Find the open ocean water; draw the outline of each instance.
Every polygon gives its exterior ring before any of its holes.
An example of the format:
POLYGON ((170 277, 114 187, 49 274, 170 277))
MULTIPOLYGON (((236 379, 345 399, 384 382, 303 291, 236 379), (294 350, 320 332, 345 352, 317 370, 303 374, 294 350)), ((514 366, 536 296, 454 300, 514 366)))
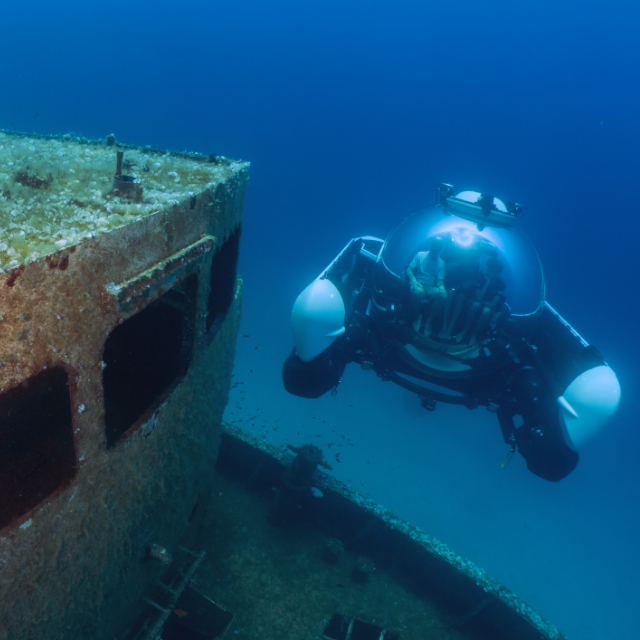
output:
POLYGON ((640 596, 640 489, 638 399, 639 236, 640 48, 637 37, 640 9, 636 2, 552 2, 371 0, 165 1, 125 3, 35 0, 3 7, 3 36, 0 40, 0 128, 48 134, 115 135, 122 142, 223 155, 252 162, 240 266, 245 281, 243 326, 238 346, 235 385, 226 416, 276 444, 318 443, 330 458, 341 444, 335 475, 438 538, 500 580, 575 640, 635 640, 639 635, 635 609, 640 596), (285 394, 280 379, 281 366, 292 345, 288 318, 294 299, 352 237, 365 234, 385 237, 403 217, 432 203, 439 180, 527 205, 522 225, 535 244, 545 269, 548 301, 607 359, 622 383, 623 400, 617 415, 604 432, 582 451, 578 469, 556 485, 530 475, 520 457, 500 469, 506 450, 493 415, 440 405, 433 414, 421 409, 417 398, 351 365, 336 396, 308 402, 285 394))

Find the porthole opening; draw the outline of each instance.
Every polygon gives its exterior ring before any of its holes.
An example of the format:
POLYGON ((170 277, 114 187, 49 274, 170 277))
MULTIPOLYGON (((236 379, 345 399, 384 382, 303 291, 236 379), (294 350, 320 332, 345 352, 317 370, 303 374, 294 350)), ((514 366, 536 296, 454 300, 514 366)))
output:
POLYGON ((114 329, 105 343, 103 358, 103 382, 107 447, 115 446, 122 435, 143 418, 156 409, 186 373, 191 362, 194 337, 198 282, 197 274, 193 274, 144 309, 114 329))
POLYGON ((69 483, 74 476, 76 469, 76 456, 72 430, 72 417, 67 374, 64 369, 58 367, 44 370, 13 388, 0 394, 0 529, 35 507, 58 489, 69 483))

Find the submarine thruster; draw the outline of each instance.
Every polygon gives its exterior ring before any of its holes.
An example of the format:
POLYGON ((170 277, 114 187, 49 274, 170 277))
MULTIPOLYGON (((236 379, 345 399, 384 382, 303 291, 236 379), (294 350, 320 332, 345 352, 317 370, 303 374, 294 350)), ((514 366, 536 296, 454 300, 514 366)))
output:
POLYGON ((548 481, 559 481, 577 466, 579 449, 606 424, 619 406, 621 385, 596 348, 589 344, 546 302, 543 271, 535 248, 517 224, 524 207, 470 190, 454 194, 453 186, 442 183, 437 187, 435 205, 408 217, 384 240, 368 236, 353 238, 326 269, 299 295, 293 306, 292 323, 295 347, 283 366, 283 381, 288 393, 314 399, 337 387, 347 363, 353 362, 417 394, 426 410, 433 410, 438 401, 474 408, 482 406, 495 413, 510 456, 519 450, 531 472, 548 481))

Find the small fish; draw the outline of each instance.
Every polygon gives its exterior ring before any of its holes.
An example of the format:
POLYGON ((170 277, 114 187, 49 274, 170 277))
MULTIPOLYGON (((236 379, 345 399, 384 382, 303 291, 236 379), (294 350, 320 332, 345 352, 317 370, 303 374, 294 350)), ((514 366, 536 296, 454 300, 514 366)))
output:
POLYGON ((185 611, 180 609, 175 609, 176 608, 172 609, 172 611, 179 616, 183 617, 188 615, 189 614, 185 611))

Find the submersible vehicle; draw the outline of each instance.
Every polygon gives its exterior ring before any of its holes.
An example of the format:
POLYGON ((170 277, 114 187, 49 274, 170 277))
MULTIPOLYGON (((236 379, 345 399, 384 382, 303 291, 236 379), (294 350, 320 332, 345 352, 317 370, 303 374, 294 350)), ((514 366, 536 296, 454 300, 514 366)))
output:
POLYGON ((291 313, 295 347, 282 368, 284 384, 289 393, 312 399, 337 388, 346 365, 353 362, 417 394, 426 410, 433 410, 439 401, 474 408, 482 406, 496 415, 510 457, 517 451, 523 456, 530 471, 544 479, 558 482, 576 467, 580 450, 606 423, 619 407, 620 383, 597 349, 587 343, 567 321, 545 300, 545 285, 541 264, 534 246, 517 223, 523 212, 523 206, 473 191, 456 192, 450 184, 439 184, 434 205, 403 220, 385 240, 368 236, 353 238, 321 274, 298 296, 291 313), (420 309, 412 302, 409 267, 435 251, 440 263, 440 291, 420 309), (499 283, 489 297, 491 283, 499 283))

